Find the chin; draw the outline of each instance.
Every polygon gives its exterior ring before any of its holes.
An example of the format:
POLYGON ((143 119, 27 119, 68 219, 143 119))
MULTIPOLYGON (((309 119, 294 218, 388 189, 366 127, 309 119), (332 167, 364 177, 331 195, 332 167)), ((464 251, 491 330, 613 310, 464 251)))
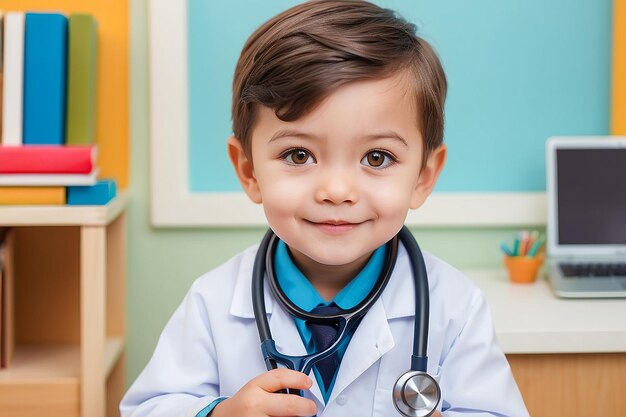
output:
POLYGON ((342 251, 332 250, 322 253, 309 253, 303 252, 303 254, 312 260, 322 265, 333 266, 338 266, 336 267, 347 265, 360 260, 364 257, 369 256, 378 246, 371 249, 365 249, 358 251, 342 251))

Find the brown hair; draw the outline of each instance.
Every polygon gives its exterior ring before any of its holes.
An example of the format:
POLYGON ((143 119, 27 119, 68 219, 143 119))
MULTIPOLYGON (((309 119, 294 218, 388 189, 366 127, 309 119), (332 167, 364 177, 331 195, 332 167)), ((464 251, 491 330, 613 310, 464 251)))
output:
POLYGON ((389 10, 362 0, 313 0, 293 7, 269 20, 254 32, 243 47, 234 75, 232 113, 234 135, 240 140, 247 155, 251 157, 251 134, 255 119, 255 105, 259 104, 273 109, 277 117, 284 121, 292 121, 304 116, 339 86, 352 81, 387 77, 405 69, 414 77, 418 113, 417 121, 425 141, 424 159, 443 142, 444 116, 444 104, 447 87, 445 75, 437 55, 428 43, 416 35, 416 27, 389 10))

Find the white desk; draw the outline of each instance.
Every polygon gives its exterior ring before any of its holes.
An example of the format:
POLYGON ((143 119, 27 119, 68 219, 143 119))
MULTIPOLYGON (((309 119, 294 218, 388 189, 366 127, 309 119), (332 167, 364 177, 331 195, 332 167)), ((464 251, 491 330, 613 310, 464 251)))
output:
POLYGON ((626 416, 626 397, 622 394, 626 383, 626 299, 560 299, 554 295, 547 281, 543 278, 532 284, 510 284, 505 269, 495 270, 468 270, 464 271, 484 292, 492 311, 497 337, 508 359, 531 416, 536 417, 586 417, 590 416, 619 417, 626 416))
POLYGON ((484 292, 490 306, 498 339, 506 354, 534 353, 579 353, 602 352, 626 352, 626 299, 567 299, 557 298, 552 291, 548 282, 542 278, 531 284, 514 284, 509 282, 505 270, 470 270, 465 272, 484 292))

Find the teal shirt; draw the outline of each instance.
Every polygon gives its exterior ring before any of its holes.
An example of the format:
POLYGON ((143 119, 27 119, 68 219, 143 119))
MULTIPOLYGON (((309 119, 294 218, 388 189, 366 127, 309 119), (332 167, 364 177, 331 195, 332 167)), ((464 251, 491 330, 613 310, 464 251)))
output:
MULTIPOLYGON (((358 275, 329 302, 325 301, 293 262, 284 241, 279 241, 275 254, 274 259, 277 280, 282 290, 289 299, 300 308, 309 312, 317 306, 326 306, 333 302, 342 309, 349 309, 360 303, 370 292, 374 286, 383 268, 386 252, 386 245, 381 246, 373 253, 368 262, 358 275)), ((315 352, 312 335, 304 320, 293 318, 307 352, 311 354, 315 352)), ((337 373, 336 372, 327 392, 321 377, 314 366, 314 373, 325 402, 327 402, 333 389, 337 373)), ((209 415, 216 405, 228 397, 219 397, 198 413, 195 417, 205 417, 209 415)), ((341 361, 354 331, 353 329, 341 343, 337 350, 339 361, 341 361)))
MULTIPOLYGON (((285 294, 298 307, 309 312, 319 306, 326 306, 334 302, 339 307, 345 310, 352 308, 361 302, 370 292, 376 283, 384 264, 386 249, 386 245, 381 246, 373 253, 368 262, 358 275, 347 285, 329 302, 325 301, 293 262, 284 241, 279 241, 274 258, 277 281, 285 294)), ((310 330, 308 329, 304 320, 293 318, 307 352, 311 354, 316 351, 310 330)), ((335 374, 326 393, 321 377, 315 366, 314 368, 315 376, 325 401, 327 402, 335 382, 337 371, 335 374)), ((341 361, 352 336, 353 330, 340 344, 337 351, 339 360, 341 361)))

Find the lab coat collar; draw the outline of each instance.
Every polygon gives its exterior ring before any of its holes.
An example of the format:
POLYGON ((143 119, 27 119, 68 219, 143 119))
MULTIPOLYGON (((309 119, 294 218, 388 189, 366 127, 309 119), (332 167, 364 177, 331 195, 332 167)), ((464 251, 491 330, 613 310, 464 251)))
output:
MULTIPOLYGON (((398 249, 398 256, 393 274, 382 295, 381 299, 387 319, 391 319, 414 316, 415 312, 414 283, 412 277, 412 273, 407 253, 401 243, 398 249)), ((253 264, 258 245, 242 252, 242 259, 236 274, 234 292, 229 314, 237 317, 254 319, 251 290, 253 264)), ((267 281, 265 281, 264 292, 267 314, 271 315, 276 305, 267 281)), ((429 255, 425 253, 426 268, 428 272, 431 294, 433 289, 433 274, 429 265, 429 255)))
MULTIPOLYGON (((396 264, 392 276, 383 292, 381 297, 388 320, 406 317, 415 317, 415 286, 410 262, 407 251, 402 244, 399 244, 396 264)), ((425 262, 429 280, 429 285, 432 286, 433 281, 431 268, 429 268, 429 256, 424 252, 425 262)), ((432 287, 430 292, 432 293, 432 287)))
MULTIPOLYGON (((234 278, 235 282, 234 290, 230 310, 230 314, 236 317, 254 319, 254 315, 251 291, 253 266, 255 257, 259 246, 257 245, 246 250, 241 254, 242 258, 239 264, 239 268, 234 278)), ((266 279, 264 285, 264 295, 266 311, 268 315, 272 313, 275 302, 266 279)), ((224 278, 229 280, 229 277, 224 278)))

